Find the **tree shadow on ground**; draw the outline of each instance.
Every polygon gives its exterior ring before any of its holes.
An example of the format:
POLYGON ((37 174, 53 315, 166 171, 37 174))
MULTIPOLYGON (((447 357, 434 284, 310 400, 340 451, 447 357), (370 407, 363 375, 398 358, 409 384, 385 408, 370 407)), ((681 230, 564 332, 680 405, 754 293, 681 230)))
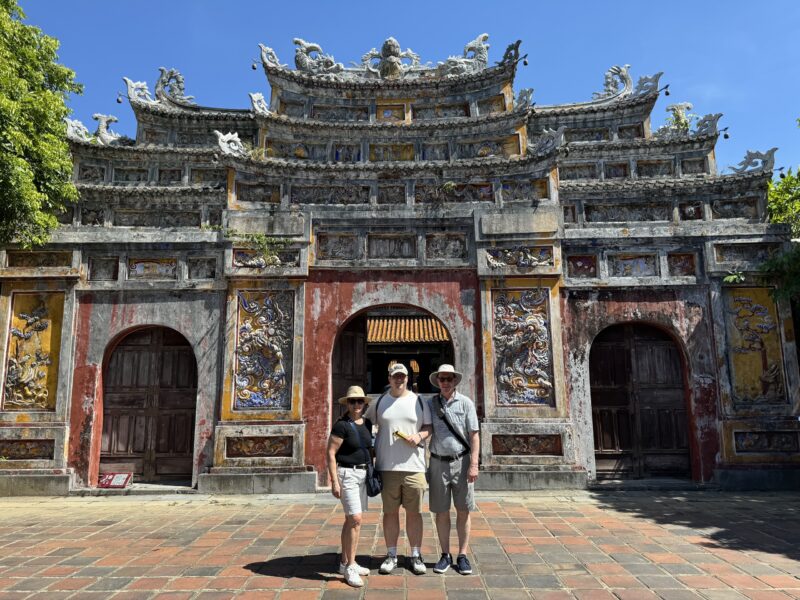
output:
POLYGON ((692 540, 692 545, 711 550, 717 548, 749 552, 760 552, 782 555, 792 560, 800 560, 800 492, 750 492, 746 493, 711 491, 636 491, 594 491, 592 495, 600 507, 638 516, 652 521, 662 526, 678 537, 705 537, 707 541, 692 540))
MULTIPOLYGON (((283 556, 264 561, 249 563, 243 567, 256 574, 284 578, 297 578, 315 581, 328 581, 342 578, 338 573, 339 553, 325 553, 294 556, 283 556)), ((371 557, 357 557, 360 564, 366 566, 370 564, 371 557)))

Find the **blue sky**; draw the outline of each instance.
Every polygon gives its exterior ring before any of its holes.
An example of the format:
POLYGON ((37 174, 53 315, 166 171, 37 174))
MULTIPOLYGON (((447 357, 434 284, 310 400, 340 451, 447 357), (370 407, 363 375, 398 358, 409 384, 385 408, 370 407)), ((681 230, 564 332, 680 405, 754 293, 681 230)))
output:
POLYGON ((317 43, 346 66, 391 35, 421 56, 423 62, 444 60, 448 55, 460 55, 465 43, 484 32, 490 34, 490 61, 499 60, 508 44, 521 38, 530 63, 518 71, 515 88, 533 87, 537 105, 583 101, 602 88, 604 72, 612 65, 630 63, 633 79, 663 70, 662 84, 670 83, 671 97, 661 97, 653 113, 653 126, 663 123, 667 103, 692 101, 695 114, 724 113, 720 126, 730 128, 731 139, 718 141, 717 158, 720 169, 738 163, 748 149, 765 150, 778 145, 776 166, 798 167, 800 156, 800 0, 777 0, 760 3, 740 0, 688 2, 607 1, 443 2, 409 0, 390 2, 351 2, 207 0, 20 0, 28 21, 61 41, 60 58, 85 86, 84 94, 70 101, 75 116, 93 130, 92 112, 110 113, 120 118, 115 130, 132 136, 136 126, 129 105, 114 103, 118 92, 124 92, 123 76, 148 82, 152 92, 160 66, 179 69, 185 77, 187 91, 200 105, 233 108, 249 108, 248 92, 269 91, 262 69, 252 70, 260 42, 274 48, 282 62, 293 65, 293 36, 317 43))

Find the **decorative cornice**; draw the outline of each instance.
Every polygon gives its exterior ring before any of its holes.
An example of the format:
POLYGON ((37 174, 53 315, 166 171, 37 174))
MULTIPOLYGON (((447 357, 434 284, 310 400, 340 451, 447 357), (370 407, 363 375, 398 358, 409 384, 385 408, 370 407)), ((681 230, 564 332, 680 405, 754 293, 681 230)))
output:
POLYGON ((97 184, 82 183, 78 182, 76 186, 81 195, 96 196, 122 195, 127 196, 166 195, 177 198, 179 197, 216 196, 223 200, 227 198, 225 187, 201 185, 166 186, 145 184, 146 185, 129 185, 109 183, 97 184))
POLYGON ((142 144, 123 146, 100 146, 89 140, 71 139, 69 140, 73 153, 81 154, 104 155, 111 157, 129 157, 134 154, 138 159, 152 155, 160 155, 167 154, 172 155, 199 156, 204 155, 210 158, 217 152, 217 148, 211 145, 203 147, 195 147, 167 145, 142 144))
POLYGON ((632 194, 668 191, 672 193, 688 194, 693 193, 708 193, 732 187, 744 187, 750 189, 764 185, 772 177, 770 172, 757 171, 734 175, 698 176, 679 178, 647 179, 636 179, 605 181, 598 180, 584 181, 560 181, 559 186, 559 193, 563 196, 584 195, 589 194, 606 196, 617 194, 632 194))
POLYGON ((570 159, 578 157, 591 156, 610 150, 625 150, 666 148, 680 148, 685 146, 698 147, 713 146, 719 134, 699 135, 687 133, 680 137, 660 138, 643 138, 570 142, 568 143, 570 159))
POLYGON ((529 120, 565 115, 570 115, 586 113, 599 113, 604 112, 611 113, 618 112, 641 105, 654 104, 659 95, 657 90, 641 95, 632 95, 612 102, 572 104, 555 105, 541 106, 537 105, 529 120))

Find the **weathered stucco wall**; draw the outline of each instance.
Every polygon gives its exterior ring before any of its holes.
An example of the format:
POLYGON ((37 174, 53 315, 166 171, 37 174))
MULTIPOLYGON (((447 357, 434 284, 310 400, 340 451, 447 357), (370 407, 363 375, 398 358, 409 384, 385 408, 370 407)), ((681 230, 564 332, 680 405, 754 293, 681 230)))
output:
POLYGON ((306 426, 306 462, 316 468, 321 485, 326 485, 325 448, 331 425, 331 360, 337 334, 354 315, 369 308, 391 304, 417 307, 430 313, 441 321, 451 334, 456 366, 465 375, 459 389, 479 403, 481 399, 476 397, 476 391, 480 389, 480 354, 478 349, 480 325, 478 283, 474 271, 450 270, 421 272, 399 271, 365 272, 339 271, 312 271, 306 284, 305 334, 304 342, 305 354, 303 416, 306 426))
POLYGON ((172 292, 116 291, 78 293, 75 335, 75 356, 70 419, 70 431, 68 463, 74 470, 77 485, 96 485, 99 465, 103 407, 102 400, 103 391, 102 372, 104 363, 116 343, 128 333, 143 326, 162 326, 178 331, 188 340, 194 350, 198 373, 193 468, 193 486, 196 482, 198 472, 211 464, 213 457, 213 435, 216 405, 218 395, 221 353, 221 333, 225 293, 176 291, 172 292))
POLYGON ((712 332, 713 328, 707 292, 701 289, 673 289, 586 291, 569 291, 562 293, 563 332, 566 386, 576 431, 576 450, 579 463, 585 466, 591 477, 595 474, 589 363, 591 345, 596 335, 609 326, 627 322, 640 322, 657 326, 671 335, 681 351, 687 392, 689 437, 693 479, 697 481, 711 481, 719 451, 718 392, 712 332))

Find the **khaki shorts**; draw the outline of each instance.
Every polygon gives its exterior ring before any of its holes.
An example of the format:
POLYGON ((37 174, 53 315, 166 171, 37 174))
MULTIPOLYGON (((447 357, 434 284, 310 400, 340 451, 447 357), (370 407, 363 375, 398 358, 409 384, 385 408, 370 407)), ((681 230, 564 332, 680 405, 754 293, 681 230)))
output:
POLYGON ((401 505, 408 512, 417 513, 421 512, 423 497, 427 486, 425 473, 419 472, 393 471, 381 471, 383 485, 381 494, 384 514, 398 512, 401 505))
POLYGON ((459 511, 475 511, 476 507, 474 499, 474 484, 466 482, 470 461, 469 453, 451 462, 443 461, 431 456, 429 466, 430 484, 429 505, 432 513, 449 512, 451 504, 451 495, 453 504, 459 511))

